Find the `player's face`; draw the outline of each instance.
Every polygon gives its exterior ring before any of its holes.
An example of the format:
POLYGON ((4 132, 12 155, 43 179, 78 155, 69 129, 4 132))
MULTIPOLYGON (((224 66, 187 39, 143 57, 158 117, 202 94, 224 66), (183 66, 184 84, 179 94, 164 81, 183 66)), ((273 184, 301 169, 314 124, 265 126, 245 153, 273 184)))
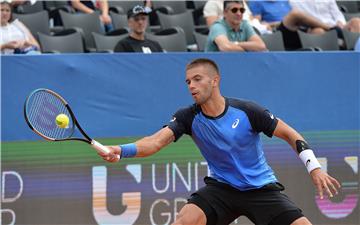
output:
POLYGON ((144 34, 147 26, 148 21, 146 20, 148 19, 146 15, 141 14, 129 19, 129 22, 128 20, 129 27, 132 31, 133 32, 137 34, 144 34))
POLYGON ((204 66, 198 66, 187 70, 186 75, 186 82, 189 90, 195 102, 196 103, 200 105, 206 103, 206 102, 211 96, 213 92, 214 85, 214 76, 209 75, 209 69, 204 66))

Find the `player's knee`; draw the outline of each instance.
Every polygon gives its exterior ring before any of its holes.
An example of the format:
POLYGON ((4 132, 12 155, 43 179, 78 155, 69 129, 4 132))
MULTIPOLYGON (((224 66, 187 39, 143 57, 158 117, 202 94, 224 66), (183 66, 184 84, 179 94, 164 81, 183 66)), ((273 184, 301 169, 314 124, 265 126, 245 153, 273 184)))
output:
POLYGON ((172 224, 175 225, 205 225, 206 223, 206 217, 203 211, 197 206, 193 204, 186 204, 179 213, 176 218, 176 221, 172 224))
POLYGON ((292 223, 290 224, 292 225, 312 225, 310 221, 305 217, 302 217, 297 219, 292 223))
POLYGON ((206 217, 201 215, 196 215, 188 213, 179 213, 177 217, 175 222, 171 225, 206 225, 206 217))

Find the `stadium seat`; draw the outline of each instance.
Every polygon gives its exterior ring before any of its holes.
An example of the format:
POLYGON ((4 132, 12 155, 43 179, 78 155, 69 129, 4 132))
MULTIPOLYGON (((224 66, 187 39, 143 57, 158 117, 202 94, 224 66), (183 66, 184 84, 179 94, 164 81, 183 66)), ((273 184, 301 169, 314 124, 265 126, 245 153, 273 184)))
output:
POLYGON ((45 53, 83 53, 85 52, 83 39, 80 33, 78 32, 74 32, 74 33, 62 36, 52 36, 44 34, 39 33, 38 36, 39 36, 39 40, 42 52, 45 53))
POLYGON ((166 14, 178 14, 183 13, 187 11, 186 5, 186 1, 152 1, 153 7, 156 10, 162 12, 166 14))
POLYGON ((336 1, 338 6, 342 12, 347 13, 355 13, 359 12, 359 10, 360 4, 359 6, 359 1, 340 1, 338 0, 336 1))
POLYGON ((344 37, 344 39, 347 51, 348 50, 354 50, 355 45, 357 41, 360 37, 360 33, 356 33, 345 30, 342 30, 344 37))
POLYGON ((49 20, 48 12, 45 10, 34 13, 28 14, 17 14, 13 13, 13 17, 18 19, 23 23, 26 25, 26 26, 31 32, 36 39, 38 39, 38 32, 45 34, 50 35, 49 20))
POLYGON ((110 11, 112 12, 109 13, 112 19, 112 24, 113 22, 114 29, 122 28, 126 28, 128 27, 127 16, 126 14, 121 14, 110 11))
POLYGON ((93 38, 91 34, 92 32, 99 33, 104 33, 104 31, 101 27, 101 24, 98 13, 86 14, 79 13, 73 14, 62 11, 60 11, 60 13, 61 19, 65 28, 74 28, 79 30, 79 32, 82 32, 85 41, 86 47, 88 50, 92 51, 92 49, 95 49, 95 44, 93 38))
POLYGON ((134 1, 122 1, 117 0, 119 1, 109 1, 109 10, 115 12, 115 13, 124 14, 126 15, 128 11, 134 7, 134 6, 139 5, 143 5, 143 1, 134 0, 134 1))
POLYGON ((357 18, 355 17, 360 18, 360 12, 357 13, 343 13, 346 20, 347 21, 351 20, 353 18, 357 18))
POLYGON ((128 34, 124 34, 115 36, 116 35, 111 36, 107 36, 102 34, 95 33, 93 32, 92 34, 94 39, 97 52, 113 52, 116 45, 120 40, 128 36, 128 34))
POLYGON ((206 21, 203 15, 203 10, 204 6, 206 3, 206 1, 192 1, 194 2, 194 6, 195 8, 193 12, 194 21, 195 25, 206 25, 206 21))
POLYGON ((205 49, 205 47, 207 40, 208 35, 206 35, 195 31, 193 32, 195 39, 198 49, 198 51, 204 51, 205 49))
POLYGON ((23 14, 27 14, 36 13, 45 10, 44 3, 43 1, 37 1, 33 4, 30 3, 30 1, 28 1, 24 4, 19 5, 14 8, 14 13, 23 14))
MULTIPOLYGON (((123 14, 119 14, 114 12, 110 12, 110 15, 112 19, 112 24, 113 22, 114 29, 129 29, 128 26, 127 15, 123 14)), ((149 32, 151 31, 151 27, 149 26, 147 26, 146 31, 149 32)))
POLYGON ((115 29, 111 31, 106 33, 106 36, 116 36, 120 35, 127 34, 129 33, 129 29, 127 28, 118 28, 120 29, 115 29))
POLYGON ((332 30, 320 35, 309 34, 301 31, 298 31, 299 36, 301 44, 302 44, 302 48, 312 48, 321 50, 325 51, 334 50, 339 50, 339 48, 337 34, 336 30, 332 30))
POLYGON ((269 51, 285 51, 285 48, 282 33, 280 32, 274 32, 276 33, 269 34, 265 34, 260 36, 261 38, 264 42, 266 46, 269 51))
POLYGON ((193 1, 194 3, 195 9, 202 9, 205 5, 207 1, 203 1, 199 0, 197 1, 193 1))
POLYGON ((173 27, 180 27, 184 30, 186 38, 187 44, 190 45, 195 44, 195 40, 193 34, 195 30, 195 29, 192 12, 188 11, 185 12, 180 14, 170 15, 165 14, 160 12, 157 12, 158 17, 160 22, 160 25, 162 29, 167 29, 173 27))
POLYGON ((69 13, 75 13, 75 9, 70 6, 68 2, 69 1, 65 1, 47 0, 48 1, 44 1, 45 7, 45 8, 49 13, 50 20, 51 19, 53 19, 53 22, 54 26, 61 26, 63 25, 60 17, 59 11, 62 10, 69 13))
POLYGON ((180 28, 169 28, 171 29, 166 29, 155 34, 146 33, 146 37, 150 39, 158 42, 163 49, 167 52, 186 52, 187 50, 186 39, 184 31, 180 28))

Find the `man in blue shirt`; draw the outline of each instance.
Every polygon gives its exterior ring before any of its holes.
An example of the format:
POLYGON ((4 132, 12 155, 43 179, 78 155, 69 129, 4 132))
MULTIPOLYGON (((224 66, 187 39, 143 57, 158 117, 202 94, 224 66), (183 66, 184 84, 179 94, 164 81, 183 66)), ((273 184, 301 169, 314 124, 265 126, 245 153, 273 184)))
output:
POLYGON ((258 19, 262 24, 270 26, 274 29, 280 30, 282 32, 284 39, 284 43, 287 50, 294 50, 298 49, 302 47, 297 32, 300 29, 306 32, 312 33, 312 30, 316 31, 316 28, 320 28, 327 31, 333 27, 326 24, 315 18, 310 15, 298 10, 292 9, 288 1, 280 0, 265 0, 263 1, 249 1, 249 7, 254 17, 258 19))
POLYGON ((253 28, 248 21, 242 19, 245 11, 242 1, 224 1, 224 18, 217 21, 210 27, 210 30, 205 48, 205 51, 262 51, 266 50, 266 46, 262 40, 255 32, 253 28))
POLYGON ((260 138, 261 132, 270 137, 274 135, 288 142, 305 165, 322 199, 324 194, 332 197, 340 186, 337 180, 333 178, 323 171, 313 152, 300 134, 266 109, 253 102, 241 99, 228 98, 221 95, 220 88, 220 73, 218 67, 214 61, 204 58, 198 58, 189 63, 186 68, 186 82, 195 104, 181 109, 176 112, 169 124, 154 134, 132 143, 118 146, 108 146, 110 154, 105 154, 95 146, 100 156, 110 162, 117 162, 121 158, 150 156, 169 144, 177 140, 184 134, 190 135, 208 163, 210 175, 204 179, 206 185, 191 195, 186 205, 181 209, 174 224, 218 225, 223 224, 229 224, 238 217, 242 215, 247 216, 254 224, 283 225, 307 225, 311 224, 298 207, 285 195, 281 191, 285 189, 278 181, 265 158, 260 138))

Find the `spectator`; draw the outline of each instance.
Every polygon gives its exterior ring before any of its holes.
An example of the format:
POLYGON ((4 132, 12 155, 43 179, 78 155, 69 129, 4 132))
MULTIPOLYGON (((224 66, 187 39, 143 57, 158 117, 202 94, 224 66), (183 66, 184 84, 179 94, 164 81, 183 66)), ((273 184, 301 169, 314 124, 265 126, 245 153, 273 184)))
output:
MULTIPOLYGON (((224 18, 223 17, 223 4, 224 0, 210 0, 206 2, 206 3, 203 10, 203 14, 206 21, 207 26, 210 27, 216 20, 224 18)), ((261 34, 271 33, 271 29, 268 27, 260 23, 258 19, 253 17, 245 1, 243 0, 244 7, 246 10, 244 14, 243 15, 243 20, 248 20, 250 24, 251 25, 256 28, 259 32, 261 34)))
POLYGON ((159 52, 163 52, 163 50, 157 42, 150 40, 145 37, 145 33, 148 23, 148 15, 150 12, 149 8, 144 7, 137 4, 133 9, 129 10, 127 15, 128 19, 128 26, 130 30, 129 36, 120 41, 116 46, 114 50, 116 52, 141 52, 146 53, 159 52))
POLYGON ((206 21, 207 26, 209 27, 217 20, 223 18, 223 0, 208 0, 204 6, 203 13, 204 16, 206 21))
POLYGON ((23 23, 18 20, 12 20, 12 9, 10 3, 4 1, 0 3, 1 13, 1 28, 0 32, 1 36, 0 40, 1 50, 1 54, 28 54, 39 53, 40 46, 36 40, 28 29, 23 23))
POLYGON ((243 20, 243 15, 246 10, 245 9, 242 1, 224 1, 223 5, 224 11, 224 18, 216 21, 210 28, 209 34, 205 48, 205 51, 262 51, 266 50, 266 46, 262 40, 255 32, 252 26, 245 20, 243 20))
MULTIPOLYGON (((337 5, 336 0, 329 0, 325 1, 321 0, 289 0, 292 7, 308 14, 316 18, 322 22, 332 27, 338 27, 342 29, 345 29, 351 32, 360 32, 360 18, 353 18, 347 22, 346 21, 344 16, 337 5)), ((313 33, 321 34, 327 31, 321 28, 317 28, 313 29, 313 33)))
POLYGON ((328 25, 309 15, 298 10, 293 10, 290 5, 288 1, 278 0, 267 0, 265 1, 250 1, 249 6, 254 16, 260 20, 264 24, 281 31, 283 35, 284 39, 284 43, 287 50, 294 50, 298 49, 302 47, 298 36, 297 32, 300 28, 305 27, 304 31, 311 33, 313 29, 321 28, 326 31, 332 28, 328 25))
POLYGON ((97 1, 94 5, 94 1, 88 0, 89 1, 72 0, 71 3, 72 7, 76 9, 78 11, 88 14, 94 13, 98 8, 101 12, 100 16, 100 20, 104 25, 106 33, 107 32, 113 30, 113 27, 111 18, 109 15, 109 10, 108 1, 106 0, 101 0, 97 1))

